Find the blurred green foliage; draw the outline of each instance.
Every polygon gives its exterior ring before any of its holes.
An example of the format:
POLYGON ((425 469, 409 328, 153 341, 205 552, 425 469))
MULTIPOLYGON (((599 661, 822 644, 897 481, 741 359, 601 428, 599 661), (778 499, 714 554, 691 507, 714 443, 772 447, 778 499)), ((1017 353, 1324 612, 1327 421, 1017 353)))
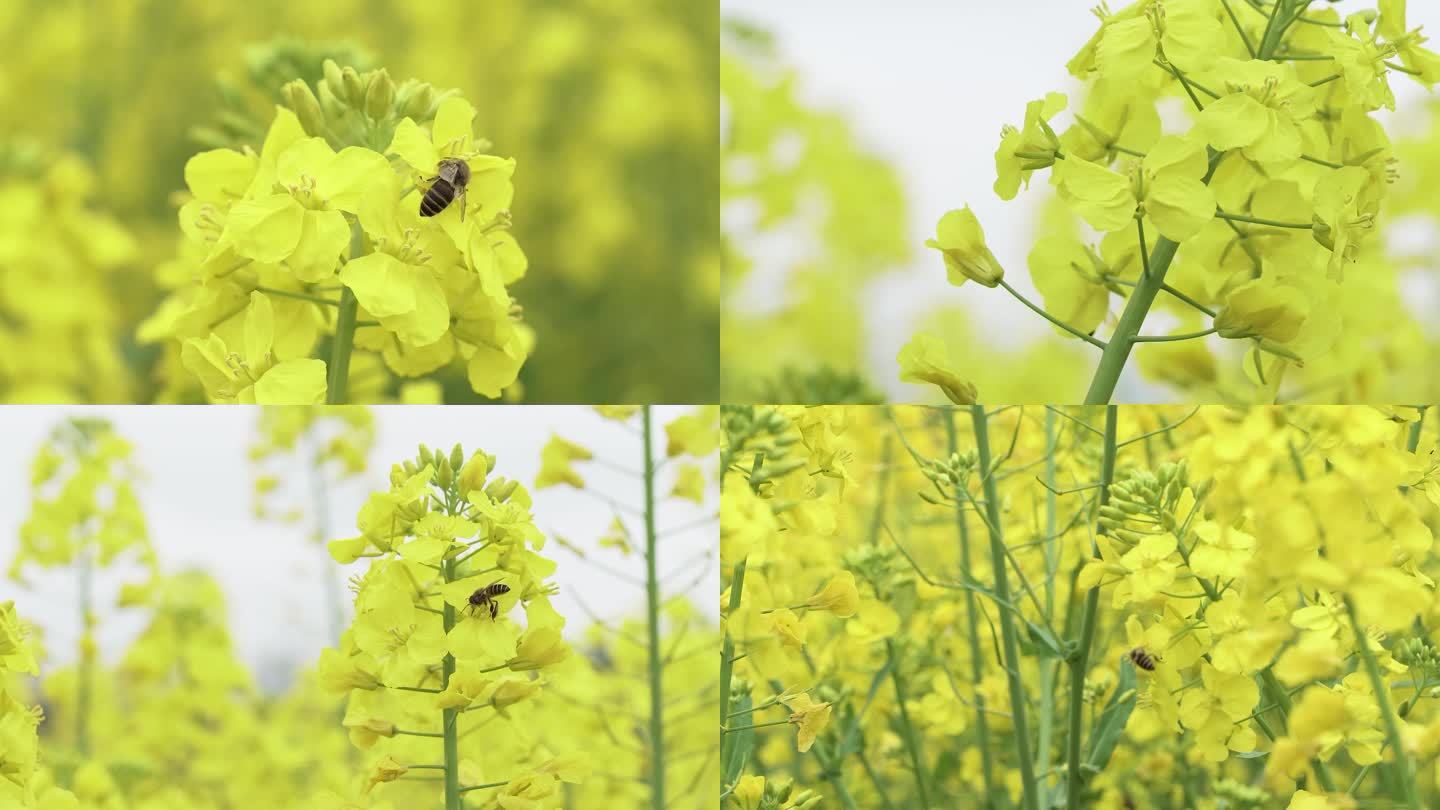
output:
MULTIPOLYGON (((515 290, 539 341, 520 378, 523 399, 535 402, 713 401, 718 393, 719 278, 717 149, 718 17, 715 5, 654 0, 501 0, 473 5, 340 0, 316 4, 258 0, 241 4, 166 0, 13 0, 0 5, 0 133, 34 139, 48 151, 74 153, 95 168, 94 207, 116 217, 139 242, 139 258, 109 280, 122 326, 114 335, 133 380, 113 386, 144 402, 155 396, 154 353, 133 349, 133 325, 152 310, 159 294, 151 274, 175 250, 175 200, 186 158, 202 149, 255 141, 287 79, 318 79, 324 57, 457 89, 478 108, 477 129, 518 162, 513 231, 530 259, 530 274, 515 290)), ((447 401, 474 400, 463 379, 443 380, 447 401)))

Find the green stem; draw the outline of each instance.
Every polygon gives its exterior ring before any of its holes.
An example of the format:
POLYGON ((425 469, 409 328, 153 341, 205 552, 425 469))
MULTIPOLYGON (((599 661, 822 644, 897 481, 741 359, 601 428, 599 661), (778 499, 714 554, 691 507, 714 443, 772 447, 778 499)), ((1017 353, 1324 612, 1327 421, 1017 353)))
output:
POLYGON ((907 751, 911 761, 918 792, 920 807, 926 810, 930 807, 921 743, 910 719, 906 705, 906 692, 893 640, 888 638, 885 640, 887 655, 891 663, 890 672, 895 691, 897 705, 907 751))
POLYGON ((840 769, 834 759, 821 744, 817 744, 813 749, 821 766, 823 774, 835 789, 845 810, 858 810, 855 800, 846 787, 840 769))
MULTIPOLYGON (((1098 584, 1087 591, 1081 625, 1081 634, 1076 652, 1070 663, 1071 675, 1067 746, 1067 809, 1074 810, 1081 808, 1081 735, 1083 715, 1083 693, 1090 652, 1094 639, 1099 597, 1098 584)), ((1099 505, 1103 507, 1109 500, 1109 487, 1113 481, 1117 442, 1117 407, 1112 405, 1107 407, 1101 472, 1099 505)), ((1098 549, 1092 541, 1092 557, 1098 557, 1098 549)))
MULTIPOLYGON (((331 348, 326 404, 345 404, 348 400, 349 370, 358 313, 358 302, 352 290, 347 286, 342 289, 338 307, 336 329, 331 348)), ((350 259, 358 258, 363 250, 363 231, 358 220, 351 225, 350 259)))
POLYGON ((476 790, 487 789, 502 787, 510 783, 507 781, 500 781, 498 782, 486 783, 482 784, 460 787, 458 792, 463 793, 476 790))
POLYGON ((1083 332, 1076 328, 1061 321, 1030 301, 1001 278, 999 282, 1000 286, 1027 307, 1064 331, 1101 349, 1105 349, 1105 343, 1090 335, 1083 332))
MULTIPOLYGON (((734 640, 727 627, 723 636, 720 665, 720 729, 724 729, 730 713, 730 697, 734 658, 734 640)), ((730 590, 730 594, 726 616, 734 616, 740 605, 746 567, 746 559, 742 559, 733 567, 730 590)), ((727 761, 727 747, 734 744, 727 738, 722 740, 721 762, 727 761)))
POLYGON ((1165 276, 1179 244, 1162 236, 1156 243, 1150 258, 1149 273, 1142 273, 1130 295, 1113 334, 1107 342, 1085 398, 1085 404, 1105 404, 1110 401, 1132 348, 1155 298, 1163 287, 1165 276))
MULTIPOLYGON (((648 645, 648 670, 650 694, 650 714, 649 721, 651 805, 654 810, 665 810, 665 754, 663 716, 662 666, 659 634, 660 610, 660 591, 657 571, 655 515, 655 467, 652 444, 652 414, 650 405, 642 407, 644 499, 645 497, 646 579, 648 645)), ((727 709, 722 705, 722 713, 727 709)))
POLYGON ((335 307, 340 304, 337 300, 322 297, 303 293, 283 290, 261 286, 256 286, 256 291, 269 295, 294 299, 318 305, 335 307))
POLYGON ((1372 686, 1384 725, 1388 744, 1395 759, 1393 771, 1399 780, 1405 805, 1411 810, 1420 810, 1421 806, 1409 760, 1404 751, 1397 718, 1392 709, 1388 686, 1379 668, 1377 660, 1369 647, 1367 635, 1361 625, 1352 600, 1348 596, 1343 600, 1353 630, 1358 641, 1357 648, 1372 686))
POLYGON ((1312 225, 1308 223, 1296 223, 1279 221, 1239 214, 1217 211, 1214 216, 1219 219, 1246 223, 1271 227, 1302 230, 1311 230, 1312 225))
MULTIPOLYGON (((1035 789, 1034 764, 1030 748, 1024 688, 1020 675, 1021 662, 1014 619, 1010 613, 1002 611, 999 615, 1017 758, 1022 780, 1024 810, 1039 810, 1035 789)), ((1005 545, 1000 522, 999 500, 989 444, 987 419, 984 407, 978 404, 970 406, 975 437, 978 467, 983 473, 982 482, 990 541, 995 593, 1001 600, 1010 601, 1005 545)))
POLYGON ((788 718, 779 720, 733 727, 723 727, 723 733, 729 734, 744 731, 790 724, 790 720, 788 718))
POLYGON ((1216 332, 1214 327, 1208 329, 1173 335, 1141 336, 1136 336, 1133 342, 1142 343, 1176 342, 1201 338, 1205 337, 1216 332))
MULTIPOLYGON (((444 758, 444 780, 445 810, 462 810, 463 806, 461 798, 459 779, 458 726, 458 711, 452 708, 442 709, 442 719, 444 758)), ((447 689, 455 670, 455 658, 447 652, 442 661, 442 689, 447 689)), ((456 614, 454 606, 447 601, 444 605, 443 628, 447 636, 456 625, 456 614)), ((455 580, 455 568, 453 559, 442 562, 442 576, 447 584, 455 580)))
MULTIPOLYGON (((1058 566, 1057 541, 1057 522, 1058 506, 1056 489, 1056 416, 1048 409, 1045 416, 1046 456, 1045 470, 1046 492, 1046 539, 1042 549, 1044 555, 1046 576, 1044 583, 1046 620, 1053 625, 1054 611, 1054 584, 1058 566)), ((1038 803, 1041 808, 1048 808, 1050 804, 1048 774, 1050 770, 1053 719, 1055 704, 1055 678, 1057 671, 1054 666, 1041 661, 1040 697, 1041 703, 1037 736, 1037 772, 1040 776, 1037 786, 1038 803)))
MULTIPOLYGON (((974 697, 978 743, 982 761, 982 771, 986 806, 990 806, 995 790, 991 749, 984 697, 978 688, 983 679, 983 661, 979 637, 979 614, 973 590, 965 589, 964 595, 969 631, 968 637, 970 650, 972 682, 977 685, 974 697)), ((972 571, 968 525, 963 507, 957 498, 955 511, 960 550, 961 569, 968 573, 972 571)), ((948 448, 952 455, 958 451, 957 432, 953 414, 946 421, 948 448)))

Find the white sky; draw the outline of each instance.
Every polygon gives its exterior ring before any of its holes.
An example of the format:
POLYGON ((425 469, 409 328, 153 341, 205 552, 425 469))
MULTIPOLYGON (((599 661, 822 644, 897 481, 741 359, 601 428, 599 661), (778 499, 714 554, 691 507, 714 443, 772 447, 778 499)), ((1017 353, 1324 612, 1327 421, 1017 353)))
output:
MULTIPOLYGON (((241 656, 268 689, 282 688, 296 668, 310 664, 330 641, 330 616, 322 576, 334 576, 343 586, 348 574, 309 538, 308 525, 261 521, 252 516, 253 471, 246 452, 257 437, 259 409, 224 406, 61 407, 11 406, 0 410, 0 569, 7 568, 16 551, 16 534, 29 512, 29 466, 35 452, 59 421, 78 414, 107 418, 135 447, 135 459, 146 475, 138 490, 163 571, 201 568, 216 578, 226 594, 232 635, 241 656)), ((595 545, 614 515, 607 502, 567 487, 532 489, 542 447, 553 432, 590 448, 596 456, 628 470, 640 470, 643 456, 637 414, 633 430, 578 406, 392 406, 376 408, 376 439, 367 473, 330 492, 332 538, 356 535, 354 517, 371 491, 386 488, 391 463, 413 457, 420 442, 448 450, 456 441, 498 456, 497 474, 522 481, 533 492, 536 523, 549 538, 557 534, 586 549, 589 559, 630 577, 643 578, 643 561, 595 545)), ((705 506, 666 497, 660 503, 658 529, 702 522, 697 528, 661 536, 658 564, 668 594, 686 592, 706 615, 716 616, 718 525, 704 520, 718 509, 718 487, 711 481, 705 506)), ((567 633, 577 634, 592 623, 577 600, 606 619, 644 612, 645 591, 550 543, 545 552, 558 561, 556 608, 568 618, 567 633)), ((72 572, 45 572, 32 565, 26 568, 31 590, 0 578, 0 601, 14 599, 23 618, 43 628, 52 665, 72 662, 78 637, 77 586, 72 572)), ((112 662, 144 625, 143 609, 113 609, 120 583, 139 580, 133 571, 97 576, 97 604, 102 611, 99 639, 103 658, 112 662)), ((590 462, 575 466, 593 489, 638 508, 644 504, 640 479, 590 462)), ((297 458, 284 466, 268 466, 291 489, 278 497, 306 507, 311 502, 305 470, 297 458)), ((656 455, 665 453, 663 424, 693 408, 664 406, 655 409, 656 455)), ((643 544, 643 521, 625 515, 633 537, 643 544)), ((667 463, 658 495, 668 494, 675 470, 667 463)))
MULTIPOLYGON (((899 382, 894 359, 922 316, 940 299, 964 304, 980 331, 1007 346, 1054 333, 1047 324, 1001 290, 970 284, 958 289, 946 285, 938 255, 921 247, 943 212, 969 204, 984 227, 989 245, 1009 272, 1006 279, 1033 301, 1039 301, 1024 262, 1030 248, 1043 182, 1008 203, 993 194, 994 154, 1002 124, 1021 124, 1026 102, 1058 89, 1075 99, 1080 86, 1063 66, 1095 31, 1099 22, 1089 11, 1099 0, 894 0, 881 4, 851 0, 722 0, 722 15, 758 25, 774 34, 780 59, 798 72, 800 97, 813 107, 839 112, 849 120, 862 143, 896 167, 909 198, 908 238, 915 251, 911 262, 866 290, 872 381, 900 401, 913 400, 919 388, 899 382)), ((1440 37, 1440 1, 1410 0, 1406 19, 1411 28, 1424 24, 1432 37, 1440 37)), ((1409 286, 1417 312, 1440 309, 1440 283, 1409 286)), ((1426 93, 1416 83, 1397 75, 1392 80, 1400 112, 1426 93)), ((804 248, 769 243, 759 246, 760 255, 780 265, 804 248)), ((1131 371, 1122 379, 1117 401, 1143 400, 1143 384, 1131 371)), ((776 278, 753 280, 768 294, 784 288, 776 278)), ((1374 2, 1339 3, 1341 13, 1374 7, 1374 2)), ((1126 6, 1125 0, 1110 0, 1112 10, 1126 6)))

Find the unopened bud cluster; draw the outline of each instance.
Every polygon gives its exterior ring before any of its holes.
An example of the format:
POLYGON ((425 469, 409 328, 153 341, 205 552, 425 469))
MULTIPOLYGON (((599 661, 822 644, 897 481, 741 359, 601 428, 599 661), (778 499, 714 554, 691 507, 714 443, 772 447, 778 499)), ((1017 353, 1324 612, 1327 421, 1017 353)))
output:
MULTIPOLYGON (((289 81, 281 90, 284 103, 292 109, 308 135, 325 138, 336 150, 347 145, 359 145, 382 151, 393 137, 396 125, 407 116, 420 125, 433 120, 440 101, 456 91, 438 91, 429 84, 412 78, 396 84, 384 68, 361 72, 351 66, 341 67, 333 60, 327 59, 323 65, 324 78, 316 83, 314 91, 304 79, 289 81)), ((489 144, 477 143, 477 149, 484 150, 489 144)))
POLYGON ((1110 487, 1108 503, 1099 510, 1100 523, 1105 529, 1122 529, 1141 532, 1175 531, 1186 516, 1174 514, 1182 493, 1188 487, 1188 470, 1184 460, 1180 462, 1162 464, 1156 471, 1138 470, 1110 487))
POLYGON ((1411 668, 1432 674, 1440 673, 1440 652, 1427 639, 1420 637, 1410 637, 1397 642, 1392 653, 1395 660, 1411 668))
POLYGON ((1260 787, 1245 784, 1232 779, 1220 779, 1213 783, 1214 798, 1223 802, 1223 806, 1237 810, 1259 810, 1270 805, 1272 796, 1260 787))
POLYGON ((881 546, 867 543, 846 551, 842 558, 844 567, 872 585, 880 599, 888 601, 895 590, 904 587, 913 581, 908 564, 901 557, 893 544, 881 546))
MULTIPOLYGON (((924 460, 921 465, 922 474, 942 490, 953 495, 966 487, 978 464, 978 456, 973 449, 963 453, 955 452, 944 458, 924 460)), ((922 492, 922 498, 934 502, 927 494, 922 492)))

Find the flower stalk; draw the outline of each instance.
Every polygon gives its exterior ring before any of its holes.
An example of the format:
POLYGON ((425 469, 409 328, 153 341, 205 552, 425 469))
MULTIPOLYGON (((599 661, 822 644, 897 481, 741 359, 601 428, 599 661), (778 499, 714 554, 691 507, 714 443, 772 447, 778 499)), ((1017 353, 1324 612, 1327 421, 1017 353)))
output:
MULTIPOLYGON (((1081 749, 1083 718, 1083 696, 1091 648, 1094 642, 1100 590, 1098 584, 1086 593, 1079 640, 1070 663, 1070 698, 1067 737, 1067 809, 1078 810, 1082 807, 1081 749)), ((1109 405, 1106 409, 1106 418, 1103 436, 1102 464, 1099 482, 1099 506, 1104 507, 1109 501, 1109 490, 1114 478, 1115 459, 1117 450, 1117 406, 1109 405)), ((1092 543, 1091 556, 1099 557, 1098 548, 1092 543)))
MULTIPOLYGON (((657 570, 657 561, 655 511, 655 482, 656 468, 652 445, 652 407, 646 404, 642 410, 645 547, 648 650, 650 773, 651 807, 655 810, 665 810, 665 749, 662 682, 663 666, 660 649, 660 588, 657 570)), ((727 707, 722 703, 722 716, 727 707)))
MULTIPOLYGON (((995 790, 995 782, 985 700, 977 688, 974 697, 977 739, 982 759, 982 775, 987 807, 995 790)), ((983 658, 980 647, 979 613, 973 589, 966 589, 963 594, 969 631, 968 635, 972 682, 977 685, 982 682, 984 675, 983 658)), ((955 517, 957 528, 961 568, 965 571, 972 571, 969 531, 963 504, 957 499, 955 505, 955 517)), ((945 420, 949 454, 958 453, 958 442, 955 421, 958 417, 953 412, 945 420)))
MULTIPOLYGON (((999 615, 1017 758, 1023 786, 1023 807, 1027 810, 1039 810, 1026 713, 1026 698, 1020 672, 1021 663, 1014 619, 1009 611, 1001 611, 999 615)), ((992 568, 996 597, 1003 602, 1010 602, 1006 553, 1000 518, 999 501, 988 436, 988 422, 984 406, 977 404, 971 406, 972 423, 975 435, 978 469, 981 476, 990 539, 992 568)))

